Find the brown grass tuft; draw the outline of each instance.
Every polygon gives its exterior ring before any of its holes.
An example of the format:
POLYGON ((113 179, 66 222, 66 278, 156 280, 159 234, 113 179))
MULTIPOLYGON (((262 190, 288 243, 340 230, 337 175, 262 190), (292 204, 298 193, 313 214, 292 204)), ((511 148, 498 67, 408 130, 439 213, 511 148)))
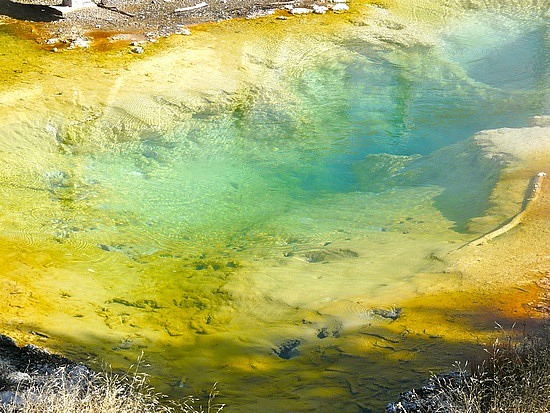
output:
POLYGON ((521 334, 519 338, 505 335, 503 339, 495 341, 492 347, 486 350, 486 356, 481 362, 457 366, 454 372, 433 376, 427 384, 421 388, 402 393, 398 402, 387 404, 386 413, 550 413, 550 323, 546 323, 536 335, 521 334))

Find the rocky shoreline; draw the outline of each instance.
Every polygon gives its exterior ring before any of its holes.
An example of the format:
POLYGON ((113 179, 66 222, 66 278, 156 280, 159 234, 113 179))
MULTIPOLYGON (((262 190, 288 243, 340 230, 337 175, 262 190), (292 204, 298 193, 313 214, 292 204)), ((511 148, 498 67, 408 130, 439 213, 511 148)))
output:
POLYGON ((16 406, 21 403, 21 394, 29 391, 30 388, 45 382, 47 378, 57 373, 61 369, 66 373, 66 377, 71 377, 76 381, 81 381, 81 378, 93 375, 92 370, 82 364, 76 363, 60 355, 50 353, 44 349, 31 344, 19 347, 12 338, 0 334, 0 411, 4 411, 3 406, 9 405, 16 406))
POLYGON ((252 19, 278 13, 281 20, 304 14, 344 13, 350 9, 345 0, 297 0, 293 1, 257 0, 213 0, 209 1, 189 0, 95 0, 96 7, 85 7, 62 13, 58 9, 59 0, 10 0, 0 4, 0 23, 21 22, 34 24, 31 31, 38 41, 55 47, 82 48, 88 47, 95 37, 108 37, 113 41, 135 39, 154 42, 157 38, 173 35, 190 35, 192 31, 189 26, 238 18, 252 19))
POLYGON ((385 413, 417 413, 440 412, 446 412, 446 399, 445 395, 449 393, 449 389, 458 388, 472 376, 465 372, 455 371, 438 375, 430 378, 424 386, 404 392, 399 395, 398 401, 389 403, 386 408, 385 413))

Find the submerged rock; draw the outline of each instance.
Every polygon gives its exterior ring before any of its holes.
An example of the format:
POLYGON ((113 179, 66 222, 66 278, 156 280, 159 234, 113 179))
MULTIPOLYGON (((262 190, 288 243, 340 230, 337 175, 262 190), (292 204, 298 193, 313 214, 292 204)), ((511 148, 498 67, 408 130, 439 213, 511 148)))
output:
POLYGON ((330 337, 337 338, 340 336, 340 328, 336 328, 330 329, 326 327, 323 327, 318 330, 316 335, 318 339, 322 339, 330 337))
POLYGON ((300 354, 298 348, 302 343, 302 341, 298 339, 288 339, 282 343, 279 347, 273 350, 275 354, 279 357, 283 359, 290 359, 295 357, 300 354))
POLYGON ((358 253, 352 250, 348 249, 342 249, 340 248, 336 250, 333 253, 341 257, 346 258, 356 258, 360 255, 358 253))
POLYGON ((328 7, 324 6, 316 5, 315 4, 312 6, 314 14, 324 14, 329 10, 328 7))
POLYGON ((540 115, 538 116, 534 116, 529 119, 529 126, 548 127, 550 127, 550 116, 544 115, 540 115))
POLYGON ((325 252, 321 251, 311 251, 304 254, 304 259, 309 263, 318 263, 324 261, 327 255, 325 252))
POLYGON ((402 308, 398 308, 394 307, 388 310, 386 309, 382 309, 378 308, 372 309, 372 313, 381 317, 384 318, 390 319, 394 321, 398 319, 400 316, 402 312, 402 308))
POLYGON ((114 298, 105 302, 108 304, 114 303, 129 307, 133 307, 141 309, 148 309, 153 310, 161 308, 155 299, 143 299, 134 301, 130 301, 120 298, 114 298))

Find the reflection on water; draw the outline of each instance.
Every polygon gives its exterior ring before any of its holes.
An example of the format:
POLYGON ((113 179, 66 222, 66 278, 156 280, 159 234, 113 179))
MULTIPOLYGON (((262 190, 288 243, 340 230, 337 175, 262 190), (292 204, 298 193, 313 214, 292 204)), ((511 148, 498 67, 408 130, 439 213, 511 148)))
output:
POLYGON ((548 36, 542 15, 501 14, 484 9, 448 19, 444 24, 420 30, 420 21, 405 21, 376 6, 350 13, 351 19, 313 16, 310 20, 237 22, 196 32, 196 40, 169 40, 169 49, 120 69, 115 56, 110 64, 99 60, 82 61, 97 77, 93 86, 73 67, 60 65, 61 79, 38 77, 34 89, 15 83, 0 95, 6 115, 1 125, 0 168, 6 311, 5 325, 42 331, 66 343, 65 352, 92 353, 118 366, 144 352, 161 389, 175 395, 200 392, 219 380, 225 401, 237 411, 310 411, 329 400, 336 410, 353 412, 383 406, 385 398, 407 384, 413 368, 428 370, 444 359, 443 351, 431 359, 424 354, 440 336, 457 341, 456 348, 446 348, 451 357, 464 351, 468 333, 422 308, 398 310, 402 303, 419 295, 429 276, 434 286, 459 284, 456 274, 438 275, 443 254, 490 227, 478 220, 473 233, 470 221, 485 214, 504 163, 488 157, 470 138, 476 131, 503 126, 523 127, 528 117, 548 111, 548 36), (424 329, 411 326, 407 319, 424 320, 424 329), (258 38, 242 34, 241 27, 259 32, 258 38), (521 48, 522 64, 510 48, 521 48), (43 96, 49 104, 40 110, 43 96))

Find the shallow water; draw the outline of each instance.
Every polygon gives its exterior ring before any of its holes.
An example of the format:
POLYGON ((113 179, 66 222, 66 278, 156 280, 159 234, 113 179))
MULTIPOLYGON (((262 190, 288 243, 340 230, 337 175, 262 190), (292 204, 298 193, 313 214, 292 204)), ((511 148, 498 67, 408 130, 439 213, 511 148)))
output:
POLYGON ((48 345, 80 358, 89 353, 120 367, 135 361, 142 351, 158 387, 172 395, 203 394, 216 380, 231 411, 313 411, 330 402, 336 412, 378 408, 428 371, 446 365, 469 349, 491 322, 480 312, 464 312, 463 296, 442 315, 428 298, 424 308, 404 305, 429 291, 461 289, 459 275, 441 273, 445 254, 494 226, 492 192, 506 164, 506 157, 488 157, 470 137, 476 132, 497 127, 524 127, 531 116, 548 114, 548 21, 544 3, 531 3, 499 8, 482 2, 475 11, 445 3, 452 12, 434 21, 423 15, 423 5, 392 9, 356 5, 349 15, 233 22, 196 28, 192 38, 166 40, 143 58, 116 51, 48 54, 2 30, 0 40, 22 53, 4 65, 0 135, 1 215, 5 313, 2 319, 4 327, 49 336, 48 345), (286 340, 301 340, 286 360, 274 353, 286 340), (396 322, 379 314, 394 307, 405 307, 396 322))

